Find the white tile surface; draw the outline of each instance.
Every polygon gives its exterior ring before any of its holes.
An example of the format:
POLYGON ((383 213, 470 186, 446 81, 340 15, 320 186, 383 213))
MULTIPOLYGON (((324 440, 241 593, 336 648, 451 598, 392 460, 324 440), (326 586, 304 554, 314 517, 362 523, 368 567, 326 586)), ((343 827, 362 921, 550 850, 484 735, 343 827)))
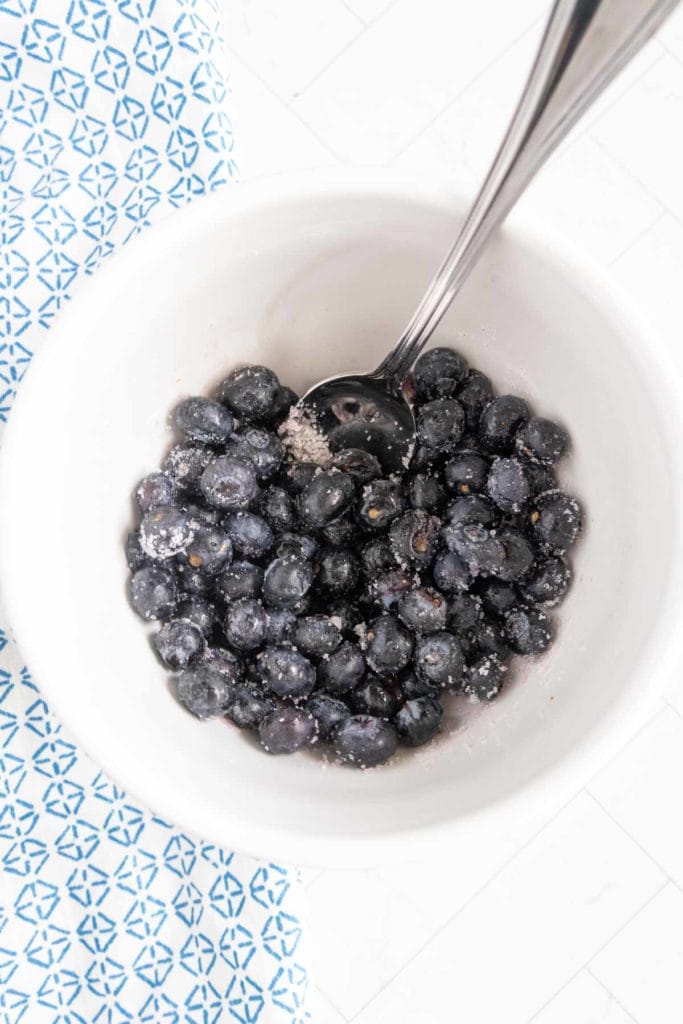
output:
POLYGON ((680 1024, 683 1009, 683 895, 677 887, 670 885, 661 892, 612 942, 591 964, 591 971, 616 997, 639 1024, 680 1024))
POLYGON ((634 1019, 619 1005, 614 996, 591 975, 588 970, 583 970, 566 985, 532 1020, 531 1024, 634 1024, 634 1019))
MULTIPOLYGON (((663 874, 682 881, 683 847, 676 812, 682 773, 683 668, 666 693, 670 703, 592 783, 591 789, 551 822, 521 822, 512 834, 492 834, 484 845, 460 848, 446 861, 360 874, 305 872, 310 904, 310 940, 318 961, 311 1024, 452 1024, 453 1020, 494 1024, 681 1024, 683 1009, 683 895, 663 874)), ((477 187, 521 87, 550 0, 483 0, 478 5, 459 0, 225 0, 231 46, 240 55, 232 82, 244 178, 337 162, 388 163, 452 181, 454 192, 471 196, 477 187)), ((604 263, 667 348, 673 373, 683 374, 683 143, 683 6, 609 88, 522 201, 522 210, 540 218, 604 263)))

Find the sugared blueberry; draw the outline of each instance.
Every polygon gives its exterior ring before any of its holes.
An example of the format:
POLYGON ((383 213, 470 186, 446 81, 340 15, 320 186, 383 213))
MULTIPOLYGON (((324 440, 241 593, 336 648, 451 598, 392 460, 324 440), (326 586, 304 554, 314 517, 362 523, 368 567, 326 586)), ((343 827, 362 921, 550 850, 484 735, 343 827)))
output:
POLYGON ((485 655, 478 658, 468 666, 463 688, 466 693, 480 701, 488 701, 494 698, 500 691, 503 681, 506 668, 495 655, 485 655))
POLYGON ((516 435, 516 444, 519 450, 530 460, 547 464, 553 464, 560 460, 567 451, 569 444, 568 434, 560 425, 542 417, 532 416, 518 428, 516 435))
POLYGON ((280 467, 284 457, 284 449, 282 443, 273 433, 254 427, 249 427, 244 430, 232 435, 227 446, 227 453, 231 455, 242 459, 252 465, 259 481, 266 481, 272 478, 280 467))
POLYGON ((319 665, 318 674, 322 688, 334 694, 342 694, 356 687, 365 674, 366 664, 362 651, 357 645, 348 641, 343 641, 331 654, 323 658, 319 665))
POLYGON ((398 706, 398 700, 394 693, 386 687, 382 683, 376 676, 370 675, 352 693, 350 698, 353 710, 357 714, 365 714, 387 719, 392 718, 397 710, 398 706))
POLYGON ((173 415, 174 424, 189 440, 211 445, 218 445, 224 443, 232 433, 233 427, 233 418, 229 411, 220 403, 201 396, 187 398, 175 408, 173 415))
POLYGON ((242 559, 256 560, 264 556, 272 548, 274 541, 274 535, 271 528, 263 517, 251 512, 242 511, 228 513, 223 522, 223 527, 231 542, 237 556, 242 559))
POLYGON ((521 587, 522 592, 528 601, 547 607, 553 607, 561 602, 566 593, 572 578, 572 571, 566 561, 560 556, 550 556, 539 561, 534 567, 521 587))
POLYGON ((395 716, 394 722, 400 741, 407 745, 415 747, 428 742, 439 730, 443 713, 442 706, 436 697, 427 695, 408 700, 395 716))
POLYGON ((363 487, 362 491, 359 517, 362 524, 372 529, 378 530, 386 528, 390 523, 403 509, 403 501, 401 496, 400 487, 395 481, 387 479, 379 479, 370 482, 363 487))
POLYGON ((352 477, 358 484, 363 484, 381 476, 381 466, 377 458, 369 452, 362 449, 351 448, 342 450, 334 455, 332 461, 333 466, 352 477))
POLYGON ((516 652, 523 655, 533 655, 543 653, 551 644, 553 639, 550 619, 542 609, 537 607, 521 607, 510 613, 505 622, 505 634, 511 648, 516 652))
POLYGON ((154 472, 143 478, 136 489, 136 497, 139 508, 144 513, 160 506, 172 505, 176 497, 176 489, 174 481, 166 472, 154 472))
POLYGON ((490 402, 481 414, 478 430, 479 437, 486 448, 493 452, 507 453, 514 447, 516 431, 529 416, 529 408, 522 398, 510 395, 503 395, 490 402))
POLYGON ((227 709, 227 715, 237 726, 243 729, 257 729, 264 718, 276 709, 276 702, 272 695, 265 691, 263 687, 251 682, 244 682, 236 685, 227 709))
POLYGON ((344 702, 325 693, 315 692, 308 699, 305 704, 305 708, 317 721, 319 738, 326 741, 330 739, 333 734, 350 716, 350 711, 344 702))
POLYGON ((213 575, 231 561, 233 553, 233 546, 229 537, 223 528, 216 526, 200 526, 186 548, 182 557, 189 567, 213 575))
POLYGON ((355 488, 351 477, 337 470, 318 472, 303 489, 298 499, 297 505, 299 513, 304 523, 313 528, 321 528, 343 514, 355 497, 355 488))
POLYGON ((417 673, 426 679, 444 688, 454 689, 458 687, 462 680, 464 665, 464 659, 461 645, 453 634, 444 631, 417 638, 414 661, 417 673))
POLYGON ((154 638, 154 645, 161 660, 173 670, 181 670, 185 668, 202 655, 207 644, 200 628, 186 619, 173 619, 164 624, 154 638))
POLYGON ((448 489, 458 495, 467 495, 483 491, 486 485, 489 469, 488 459, 478 453, 470 450, 464 450, 453 455, 444 465, 444 478, 448 489))
POLYGON ((217 577, 214 585, 216 594, 226 602, 238 600, 242 598, 254 598, 260 595, 264 575, 262 568, 248 561, 236 561, 221 571, 217 577))
POLYGON ((417 420, 417 435, 420 442, 435 451, 444 452, 452 450, 460 439, 463 433, 465 425, 465 417, 463 409, 459 402, 453 398, 439 398, 425 404, 419 410, 417 420))
POLYGON ((367 633, 367 642, 366 657, 369 665, 378 675, 391 674, 399 671, 407 666, 413 652, 413 637, 394 614, 388 613, 376 619, 371 623, 367 633))
POLYGON ((161 506, 146 513, 143 517, 140 528, 140 543, 143 550, 150 558, 161 560, 168 559, 185 551, 196 534, 198 526, 184 511, 174 506, 161 506))
POLYGON ((258 649, 265 642, 267 623, 266 614, 260 602, 253 599, 246 598, 229 603, 225 621, 225 634, 229 644, 233 649, 244 652, 258 649))
POLYGON ((180 443, 171 448, 162 464, 162 470, 171 477, 179 489, 193 495, 199 492, 201 477, 213 456, 212 451, 207 447, 194 443, 180 443))
POLYGON ((307 697, 314 688, 316 681, 316 672, 313 664, 294 647, 286 645, 273 645, 264 648, 256 658, 255 666, 258 678, 267 688, 279 696, 296 699, 307 697))
POLYGON ((389 535, 392 549, 397 561, 402 565, 426 566, 431 563, 437 546, 441 521, 438 517, 418 509, 405 512, 395 518, 391 525, 389 535))
POLYGON ((320 658, 331 653, 339 647, 342 637, 340 630, 333 620, 326 615, 318 614, 298 619, 293 636, 293 641, 306 655, 320 658))
POLYGON ((193 594, 186 594, 181 596, 175 613, 177 618, 186 620, 197 626, 205 637, 210 637, 219 620, 214 603, 199 595, 193 594))
POLYGON ((253 465, 231 455, 223 455, 211 460, 202 474, 200 481, 201 490, 208 503, 221 509, 232 510, 246 509, 258 493, 257 477, 253 465))
POLYGON ((518 512, 530 496, 530 486, 522 460, 517 457, 495 457, 488 472, 487 487, 488 494, 498 508, 507 513, 518 512))
POLYGON ((395 729, 386 720, 367 715, 357 715, 350 717, 340 725, 333 737, 335 753, 345 763, 361 768, 374 767, 389 760, 396 751, 398 742, 395 729))
POLYGON ((166 567, 159 565, 151 565, 140 568, 133 576, 130 583, 130 594, 132 606, 140 617, 147 620, 166 619, 171 617, 177 604, 178 596, 177 582, 173 573, 166 567))
POLYGON ((344 594, 352 590, 358 579, 360 570, 358 560, 350 550, 330 547, 320 551, 316 557, 318 568, 316 580, 316 588, 319 592, 331 595, 339 595, 344 594))
POLYGON ((444 347, 435 347, 424 352, 416 362, 413 373, 416 392, 418 397, 422 402, 438 398, 452 396, 460 383, 464 380, 467 372, 467 365, 465 360, 459 353, 444 347))
POLYGON ((477 431, 482 413, 486 407, 492 400, 494 395, 492 386, 488 377, 479 371, 471 369, 457 392, 457 397, 465 413, 467 431, 477 431))
POLYGON ((262 587, 263 600, 272 607, 294 609, 310 589, 313 579, 313 569, 311 563, 296 555, 287 555, 273 560, 265 571, 262 587))
POLYGON ((306 746, 313 744, 317 738, 317 725, 315 717, 304 709, 286 706, 275 710, 263 718, 259 726, 259 736, 262 746, 268 753, 276 755, 283 754, 290 754, 306 746))
POLYGON ((437 588, 445 593, 452 594, 465 589, 470 585, 472 576, 466 562, 454 551, 442 551, 435 558, 432 569, 432 575, 437 588))
POLYGON ((183 706, 198 718, 203 719, 218 717, 226 711, 233 696, 233 689, 224 675, 206 663, 186 669, 179 678, 177 686, 178 697, 183 706))
POLYGON ((271 413, 280 385, 276 374, 267 367, 259 365, 251 365, 232 371, 217 389, 217 399, 243 420, 250 421, 264 419, 271 413))
POLYGON ((448 608, 447 601, 444 595, 431 587, 416 587, 403 595, 398 603, 397 613, 403 624, 417 634, 425 634, 442 631, 446 626, 448 614, 448 608))
POLYGON ((553 491, 540 494, 532 504, 528 515, 531 537, 544 553, 562 555, 574 543, 581 529, 581 515, 579 506, 576 500, 561 491, 553 491))

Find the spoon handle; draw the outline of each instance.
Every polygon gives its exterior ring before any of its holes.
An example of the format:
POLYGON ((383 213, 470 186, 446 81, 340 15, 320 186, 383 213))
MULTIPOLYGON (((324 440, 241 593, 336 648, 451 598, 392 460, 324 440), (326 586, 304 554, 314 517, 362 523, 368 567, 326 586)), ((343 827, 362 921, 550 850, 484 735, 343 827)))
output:
POLYGON ((550 154, 615 75, 633 57, 674 8, 679 0, 555 0, 534 64, 516 110, 490 170, 456 240, 392 352, 384 360, 374 374, 398 388, 465 281, 493 230, 500 224, 550 154))

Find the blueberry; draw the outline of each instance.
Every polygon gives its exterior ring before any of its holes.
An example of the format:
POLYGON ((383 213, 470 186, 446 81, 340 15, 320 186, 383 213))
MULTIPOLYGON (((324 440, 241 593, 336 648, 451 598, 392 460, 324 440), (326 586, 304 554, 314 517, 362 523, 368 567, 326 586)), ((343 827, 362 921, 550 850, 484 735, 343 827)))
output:
POLYGON ((284 458, 284 449, 282 444, 274 434, 251 426, 230 438, 227 448, 228 454, 248 462, 253 468, 259 481, 266 481, 272 478, 278 470, 284 458))
POLYGON ((262 590, 264 600, 270 607, 293 609, 307 593, 311 586, 313 579, 313 568, 309 562, 295 555, 288 555, 276 559, 270 563, 264 574, 262 590))
POLYGON ((258 484, 253 466, 247 462, 229 455, 217 457, 211 460, 201 476, 200 483, 201 491, 209 504, 225 510, 246 509, 258 492, 258 484))
POLYGON ((419 410, 417 420, 417 435, 420 442, 435 451, 443 452, 452 450, 458 442, 463 434, 465 423, 465 417, 463 409, 459 402, 453 398, 439 398, 424 404, 419 410))
POLYGON ((292 640, 297 624, 297 617, 293 612, 283 609, 268 609, 266 612, 266 642, 270 645, 275 645, 285 643, 292 640))
POLYGON ((494 578, 488 578, 480 581, 477 590, 486 611, 499 616, 504 616, 521 603, 519 595, 515 588, 510 584, 494 578))
POLYGON ((450 602, 449 611, 449 628, 455 633, 460 636, 474 629, 483 619, 482 601, 478 596, 468 592, 462 592, 455 595, 450 602))
POLYGON ((326 690, 338 695, 356 687, 364 675, 366 666, 364 657, 359 647, 348 641, 343 641, 332 653, 321 661, 318 672, 321 686, 326 690))
POLYGON ((530 496, 530 487, 522 461, 516 457, 495 457, 489 471, 487 483, 487 492, 496 505, 506 513, 518 512, 530 496))
POLYGON ((480 701, 487 701, 492 699, 500 692, 506 668, 495 655, 485 655, 478 658, 468 666, 465 683, 463 688, 465 692, 480 701))
POLYGON ((300 494, 318 472, 320 468, 316 463, 310 462, 296 462, 286 466, 285 470, 278 477, 281 485, 290 495, 295 496, 300 494))
POLYGON ((496 534, 497 538, 503 546, 505 554, 502 566, 498 570, 498 577, 505 582, 515 582, 524 578, 531 568, 534 560, 534 552, 532 546, 524 535, 514 527, 507 526, 498 530, 496 534))
POLYGON ((558 487, 556 477, 552 466, 546 464, 530 462, 524 459, 524 466, 527 479, 529 483, 530 491, 531 495, 535 496, 549 490, 556 490, 558 487))
POLYGON ((353 603, 347 600, 343 600, 338 603, 332 603, 328 599, 323 602, 322 608, 317 608, 316 611, 326 614, 331 620, 335 622, 342 633, 350 633, 361 620, 361 616, 357 606, 353 603))
POLYGON ((444 490, 437 476, 432 473, 423 473, 415 473, 411 478, 408 485, 408 494, 409 502, 412 508, 428 511, 437 511, 442 507, 444 498, 444 490))
POLYGON ((225 634, 229 644, 234 649, 240 651, 252 651, 261 647, 265 640, 267 624, 266 614, 260 602, 253 599, 245 598, 229 604, 225 620, 225 634))
POLYGON ((388 610, 397 605, 402 596, 410 590, 415 584, 414 575, 406 569, 392 569, 381 574, 371 581, 368 588, 368 592, 371 600, 380 604, 388 610))
POLYGON ((164 624, 154 639, 155 648, 161 660, 174 671, 184 669, 203 654, 206 644, 205 639, 200 629, 193 623, 185 619, 173 619, 164 624))
POLYGON ((296 523, 296 514, 291 497, 280 487, 272 485, 262 492, 258 505, 258 509, 260 513, 267 521, 273 530, 277 532, 292 530, 296 523))
POLYGON ((232 543, 234 550, 238 556, 249 560, 262 558, 274 544, 274 533, 264 518, 251 512, 239 511, 230 513, 224 519, 223 526, 232 543))
POLYGON ((335 753, 344 762, 359 768, 370 768, 383 763, 390 759, 396 751, 398 743, 395 729, 385 720, 367 715, 358 715, 350 717, 340 725, 333 737, 335 753))
POLYGON ((548 464, 553 464, 560 460, 567 451, 569 444, 569 439, 566 431, 556 423, 541 417, 533 416, 518 428, 515 441, 519 451, 532 461, 548 464))
POLYGON ((415 747, 426 743, 438 732, 443 714, 442 706, 436 697, 427 695, 408 700, 396 715, 394 722, 399 738, 404 744, 415 747))
POLYGON ((395 615, 389 613, 383 615, 372 622, 367 633, 367 642, 366 658, 371 668, 380 675, 395 673, 406 666, 410 660, 413 650, 413 637, 401 624, 395 615))
POLYGON ((205 663, 198 666, 186 669, 179 678, 177 687, 178 697, 183 706, 198 718, 205 719, 217 717, 225 712, 233 696, 233 690, 229 682, 223 674, 205 663))
POLYGON ((398 603, 398 615, 403 624, 417 634, 427 634, 444 630, 447 622, 448 606, 445 596, 432 588, 424 587, 417 587, 403 595, 398 603))
POLYGON ((199 492, 201 477, 213 456, 212 450, 198 444, 190 443, 176 444, 169 452, 162 463, 162 470, 172 478, 177 487, 191 494, 195 494, 199 492))
POLYGON ((358 524, 347 516, 345 516, 326 525, 320 532, 322 537, 330 546, 342 548, 356 546, 358 535, 358 524))
POLYGON ((316 561, 319 567, 316 582, 317 589, 325 594, 336 595, 344 594, 352 590, 357 582, 360 570, 358 561, 351 551, 343 549, 327 548, 318 554, 316 561))
POLYGON ((544 553, 562 555, 574 543, 581 529, 581 516, 579 506, 575 499, 560 491, 553 491, 539 495, 535 500, 529 514, 530 531, 532 539, 544 553))
POLYGON ((128 567, 134 572, 145 565, 149 560, 142 548, 140 541, 139 531, 135 530, 128 533, 126 541, 126 556, 128 567))
POLYGON ((504 395, 490 402, 481 415, 478 431, 481 441, 488 450, 503 453, 510 452, 514 446, 516 432, 529 415, 529 410, 526 402, 516 396, 504 395))
POLYGON ((184 552, 183 559, 189 567, 213 575, 232 560, 233 550, 233 545, 225 530, 217 526, 201 526, 197 531, 184 552))
POLYGON ((365 485, 362 491, 359 517, 362 524, 373 529, 377 530, 386 528, 394 517, 403 510, 403 502, 400 491, 400 486, 394 481, 387 479, 378 479, 365 485))
POLYGON ((298 499, 298 511, 304 523, 313 528, 321 528, 341 515, 349 507, 355 496, 355 489, 352 479, 344 473, 333 470, 320 472, 304 487, 298 499))
POLYGON ((321 740, 329 740, 334 733, 350 716, 350 711, 344 702, 327 694, 316 692, 309 697, 305 704, 305 709, 315 718, 318 728, 318 734, 321 740))
POLYGON ((267 423, 273 428, 278 427, 287 417, 291 408, 299 401, 299 396, 290 388, 286 386, 280 385, 271 404, 270 409, 267 415, 267 423))
POLYGON ((434 462, 441 458, 441 454, 428 446, 418 442, 415 447, 410 464, 410 470, 417 472, 423 471, 432 472, 434 462))
POLYGON ((150 558, 163 560, 170 558, 185 551, 191 542, 197 530, 197 524, 182 510, 174 506, 162 506, 152 510, 144 515, 140 528, 140 543, 143 550, 150 558))
POLYGON ((418 697, 429 696, 435 696, 441 687, 419 676, 413 672, 407 670, 401 674, 400 689, 402 695, 405 700, 411 700, 418 697))
POLYGON ((190 440, 209 445, 218 445, 224 443, 231 434, 233 429, 233 419, 229 411, 220 403, 204 397, 199 396, 186 399, 177 406, 173 414, 173 420, 176 427, 190 440))
POLYGON ((419 400, 423 402, 431 399, 452 396, 460 383, 464 380, 467 372, 467 365, 465 360, 459 353, 444 347, 435 347, 423 353, 416 362, 413 373, 416 392, 419 400))
POLYGON ((505 622, 505 634, 511 648, 516 652, 523 655, 533 655, 542 653, 551 645, 552 641, 551 623, 547 615, 542 609, 535 607, 521 607, 510 613, 505 622))
POLYGON ((206 507, 204 504, 200 505, 195 502, 190 502, 184 501, 180 506, 183 511, 191 518, 197 521, 198 525, 203 526, 219 526, 221 521, 222 515, 219 509, 206 507))
POLYGON ((274 372, 265 366, 251 365, 234 371, 221 383, 217 391, 217 398, 240 418, 249 421, 263 419, 272 413, 273 406, 280 387, 278 379, 274 372))
POLYGON ((481 576, 495 575, 499 572, 505 561, 506 551, 503 545, 496 535, 496 531, 474 523, 465 525, 461 524, 445 526, 441 532, 442 538, 449 550, 455 552, 464 562, 472 576, 483 575, 481 576))
POLYGON ((499 520, 500 514, 493 504, 487 497, 477 494, 471 494, 458 497, 449 503, 446 508, 445 517, 448 522, 454 524, 477 524, 488 527, 495 526, 499 520))
POLYGON ((177 606, 176 617, 188 621, 198 627, 205 637, 210 637, 218 621, 218 617, 215 606, 209 601, 198 595, 191 594, 182 596, 177 606))
POLYGON ((178 587, 184 594, 204 596, 210 593, 213 577, 203 571, 190 567, 187 563, 184 553, 175 560, 174 569, 177 577, 178 587))
POLYGON ((381 466, 377 458, 369 452, 362 449, 350 448, 338 452, 333 456, 332 465, 353 478, 358 484, 363 484, 381 476, 381 466))
POLYGON ((392 718, 398 709, 398 701, 395 695, 383 685, 376 676, 368 676, 361 685, 356 688, 351 695, 351 702, 353 710, 356 714, 365 714, 387 719, 392 718))
POLYGON ((168 474, 161 472, 154 472, 143 478, 136 490, 136 500, 141 511, 145 513, 157 507, 162 506, 173 505, 176 495, 176 488, 173 480, 168 474))
POLYGON ((263 579, 263 571, 259 566, 247 561, 234 562, 222 571, 216 579, 215 588, 217 595, 227 602, 247 598, 254 598, 260 595, 263 579))
POLYGON ((414 662, 417 673, 431 682, 450 689, 456 688, 461 684, 464 668, 464 659, 462 649, 456 637, 445 631, 418 638, 416 642, 414 662))
POLYGON ((262 746, 269 754, 290 754, 304 747, 315 743, 317 736, 317 725, 315 717, 304 709, 292 707, 283 707, 272 712, 263 718, 259 726, 259 735, 262 746))
POLYGON ((470 632, 468 639, 472 650, 484 655, 494 655, 501 659, 508 657, 510 653, 510 648, 506 638, 504 627, 502 623, 491 618, 482 618, 470 632))
POLYGON ((289 532, 285 532, 280 535, 275 551, 278 557, 285 557, 289 555, 294 555, 308 561, 313 559, 318 549, 318 540, 307 534, 289 532))
POLYGON ((493 389, 489 378, 477 370, 469 370, 467 376, 457 392, 457 397, 465 412, 466 426, 469 431, 477 431, 482 413, 486 407, 493 399, 493 389))
POLYGON ((390 543, 384 539, 377 539, 366 545, 361 552, 361 563, 364 574, 371 580, 383 572, 394 567, 396 562, 390 543))
POLYGON ((243 661, 231 652, 223 648, 213 647, 208 647, 205 652, 204 661, 214 669, 225 676, 232 689, 243 682, 243 661))
POLYGON ((227 711, 228 717, 241 729, 257 729, 264 718, 276 709, 276 703, 273 697, 257 684, 244 682, 235 686, 227 711))
POLYGON ((470 450, 465 450, 455 454, 444 464, 444 478, 448 489, 459 495, 467 495, 485 490, 489 469, 488 459, 478 453, 470 450))
POLYGON ((264 648, 256 658, 256 670, 259 680, 270 690, 279 696, 297 699, 307 697, 314 688, 316 681, 316 672, 313 664, 295 648, 287 645, 274 645, 264 648))
POLYGON ((295 645, 307 655, 319 658, 330 654, 339 647, 342 639, 341 633, 337 625, 326 615, 319 614, 298 619, 293 638, 295 645))
POLYGON ((572 575, 570 567, 561 556, 550 556, 537 563, 521 587, 522 592, 528 601, 547 607, 553 607, 560 603, 565 595, 571 581, 572 575))
POLYGON ((421 510, 410 510, 400 515, 392 522, 389 535, 392 549, 399 564, 406 566, 412 564, 421 567, 429 565, 433 559, 438 541, 441 524, 440 519, 421 510))
POLYGON ((432 568, 433 580, 438 589, 449 594, 466 589, 471 583, 471 574, 467 565, 457 553, 449 551, 439 552, 435 559, 432 568))
POLYGON ((177 583, 174 574, 165 567, 157 565, 141 567, 133 576, 130 583, 130 597, 134 609, 140 617, 147 620, 164 619, 170 618, 174 611, 178 598, 177 583))

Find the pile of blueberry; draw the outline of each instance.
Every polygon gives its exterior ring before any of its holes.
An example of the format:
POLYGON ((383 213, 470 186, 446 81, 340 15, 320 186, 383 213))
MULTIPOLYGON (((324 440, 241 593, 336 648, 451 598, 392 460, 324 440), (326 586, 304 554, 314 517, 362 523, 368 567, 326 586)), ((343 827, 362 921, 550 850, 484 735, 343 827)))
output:
POLYGON ((558 488, 553 467, 569 446, 564 429, 532 413, 521 397, 494 395, 490 381, 451 349, 434 348, 419 358, 412 377, 419 440, 411 464, 401 476, 385 477, 375 456, 357 449, 339 452, 325 468, 289 458, 277 433, 297 397, 265 366, 249 366, 230 373, 213 398, 193 397, 179 403, 173 421, 181 436, 158 471, 144 478, 135 492, 142 520, 127 540, 131 603, 141 618, 163 623, 153 641, 161 661, 178 674, 178 700, 200 719, 224 716, 240 728, 254 731, 268 753, 288 753, 315 744, 328 744, 336 758, 363 768, 387 761, 400 745, 421 746, 439 731, 444 693, 462 693, 474 700, 491 701, 502 687, 510 656, 544 653, 553 640, 548 609, 562 601, 572 577, 565 555, 581 529, 578 503, 558 488))

